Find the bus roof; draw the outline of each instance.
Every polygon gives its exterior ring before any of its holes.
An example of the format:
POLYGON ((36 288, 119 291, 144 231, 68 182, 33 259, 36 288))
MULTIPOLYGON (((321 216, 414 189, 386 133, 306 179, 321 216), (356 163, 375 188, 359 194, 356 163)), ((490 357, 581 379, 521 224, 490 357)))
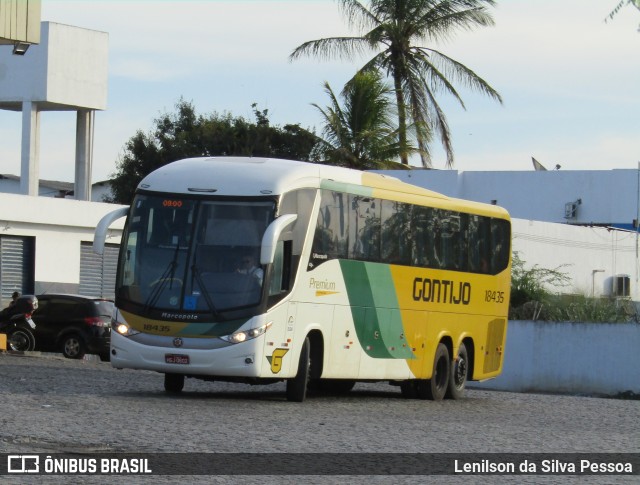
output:
POLYGON ((146 176, 138 186, 138 190, 143 190, 181 194, 207 194, 223 196, 253 196, 278 195, 299 188, 326 188, 353 193, 365 196, 385 198, 404 202, 442 206, 452 209, 502 217, 508 217, 505 210, 496 206, 451 198, 433 191, 403 182, 397 178, 386 175, 327 165, 281 159, 245 157, 200 157, 181 160, 165 165, 146 176))

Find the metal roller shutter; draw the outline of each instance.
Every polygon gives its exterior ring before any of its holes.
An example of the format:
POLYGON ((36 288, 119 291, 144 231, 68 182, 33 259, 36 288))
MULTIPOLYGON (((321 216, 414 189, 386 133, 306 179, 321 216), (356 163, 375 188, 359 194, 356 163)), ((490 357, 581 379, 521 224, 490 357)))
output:
POLYGON ((14 291, 18 291, 22 294, 29 294, 34 292, 34 238, 30 237, 18 237, 2 236, 0 239, 0 289, 2 302, 8 304, 14 291))
POLYGON ((105 245, 103 256, 94 253, 92 249, 92 243, 88 242, 81 242, 81 249, 80 272, 79 292, 81 295, 103 297, 113 299, 115 284, 119 246, 112 244, 105 245))

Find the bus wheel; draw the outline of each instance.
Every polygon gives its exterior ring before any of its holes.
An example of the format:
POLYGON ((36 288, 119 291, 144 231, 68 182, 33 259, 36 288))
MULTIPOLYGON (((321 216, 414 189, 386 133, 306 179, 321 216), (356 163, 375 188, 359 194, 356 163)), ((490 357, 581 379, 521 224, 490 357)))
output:
POLYGON ((301 351, 297 373, 295 377, 287 380, 286 385, 286 397, 288 401, 297 402, 303 402, 306 397, 310 371, 310 342, 308 338, 306 338, 301 351))
POLYGON ((445 397, 452 399, 460 399, 463 397, 469 370, 469 364, 467 351, 464 343, 461 343, 458 352, 457 357, 451 367, 451 373, 447 390, 445 397))
POLYGON ((439 401, 443 399, 447 391, 451 370, 450 360, 448 348, 442 343, 439 343, 435 353, 432 377, 428 380, 418 380, 416 385, 419 398, 439 401))
POLYGON ((185 375, 179 374, 165 373, 164 380, 164 387, 166 392, 172 394, 178 394, 182 392, 184 385, 185 375))

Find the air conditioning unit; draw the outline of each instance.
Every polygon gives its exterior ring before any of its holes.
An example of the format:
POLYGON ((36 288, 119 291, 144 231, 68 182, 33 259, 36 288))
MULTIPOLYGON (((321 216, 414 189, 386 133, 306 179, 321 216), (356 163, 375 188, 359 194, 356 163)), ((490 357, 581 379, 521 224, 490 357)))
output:
POLYGON ((578 216, 577 215, 578 206, 581 205, 582 201, 581 199, 578 199, 574 202, 569 202, 565 204, 565 213, 564 218, 567 219, 574 219, 578 216))
POLYGON ((576 217, 577 209, 577 205, 574 203, 570 202, 565 204, 565 213, 564 218, 567 219, 573 219, 576 217))

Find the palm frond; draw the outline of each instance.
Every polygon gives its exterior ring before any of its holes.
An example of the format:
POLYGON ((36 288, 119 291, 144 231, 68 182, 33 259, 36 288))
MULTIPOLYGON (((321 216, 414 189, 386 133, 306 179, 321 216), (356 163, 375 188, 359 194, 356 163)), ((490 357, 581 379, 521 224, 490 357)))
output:
POLYGON ((432 57, 436 63, 440 64, 445 76, 454 78, 467 87, 488 96, 502 104, 503 102, 502 98, 498 92, 472 70, 461 63, 436 50, 428 49, 432 57))
POLYGON ((348 24, 360 30, 368 30, 381 22, 380 20, 360 2, 356 0, 339 0, 341 10, 345 13, 348 24))
POLYGON ((289 56, 289 60, 292 61, 307 56, 312 56, 327 60, 335 58, 344 59, 349 59, 358 56, 373 48, 367 39, 360 37, 334 37, 315 40, 306 42, 295 48, 289 56))
POLYGON ((441 72, 437 65, 432 63, 428 54, 430 51, 423 48, 417 48, 412 59, 412 67, 413 77, 418 78, 427 87, 435 92, 445 91, 456 99, 463 109, 466 109, 464 102, 454 86, 449 79, 450 76, 445 73, 441 72))

